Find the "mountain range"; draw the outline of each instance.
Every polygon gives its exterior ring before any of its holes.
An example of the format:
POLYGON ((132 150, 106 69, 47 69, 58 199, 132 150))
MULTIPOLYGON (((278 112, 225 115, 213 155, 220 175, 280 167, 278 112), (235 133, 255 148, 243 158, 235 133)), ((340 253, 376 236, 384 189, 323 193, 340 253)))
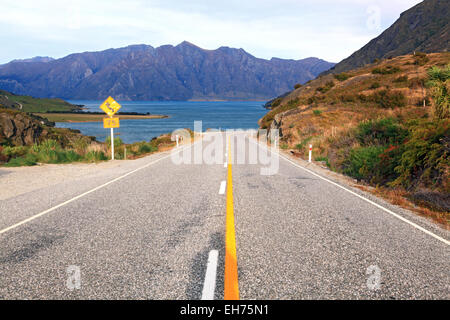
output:
POLYGON ((397 21, 380 35, 372 40, 366 45, 336 65, 326 73, 339 73, 363 66, 372 62, 376 59, 385 59, 402 55, 411 54, 418 51, 427 53, 436 52, 448 52, 450 48, 450 0, 426 0, 402 13, 397 21))
POLYGON ((17 94, 31 95, 37 97, 72 99, 103 99, 109 95, 121 100, 266 100, 292 89, 295 84, 307 82, 335 64, 316 58, 310 58, 299 60, 287 60, 275 58, 268 60, 257 58, 243 50, 226 47, 221 47, 215 50, 206 50, 185 41, 176 46, 166 45, 155 48, 148 45, 134 45, 117 49, 110 49, 98 52, 88 52, 72 54, 60 59, 44 57, 22 60, 15 60, 0 66, 0 88, 17 94))

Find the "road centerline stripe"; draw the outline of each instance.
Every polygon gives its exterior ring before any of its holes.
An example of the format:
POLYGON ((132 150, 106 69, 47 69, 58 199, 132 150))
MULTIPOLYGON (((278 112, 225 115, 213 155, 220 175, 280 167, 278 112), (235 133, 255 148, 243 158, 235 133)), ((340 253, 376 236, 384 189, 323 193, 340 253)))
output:
POLYGON ((211 250, 209 253, 204 283, 201 300, 214 300, 214 296, 216 284, 216 278, 218 259, 219 254, 218 250, 211 250))
MULTIPOLYGON (((224 300, 239 300, 238 270, 237 267, 236 239, 235 234, 234 208, 233 199, 232 176, 232 167, 231 146, 229 145, 228 160, 227 188, 226 203, 226 224, 225 247, 225 262, 224 285, 224 300)), ((230 144, 231 139, 230 137, 227 143, 230 144)))

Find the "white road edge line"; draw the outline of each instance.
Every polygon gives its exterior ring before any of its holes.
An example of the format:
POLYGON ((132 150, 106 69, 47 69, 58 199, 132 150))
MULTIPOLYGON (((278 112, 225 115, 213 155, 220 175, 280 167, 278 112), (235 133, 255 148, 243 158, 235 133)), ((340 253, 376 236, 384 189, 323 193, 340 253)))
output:
POLYGON ((216 285, 216 278, 218 259, 218 254, 219 256, 218 250, 211 250, 209 253, 205 278, 204 283, 201 300, 214 300, 215 289, 216 285))
MULTIPOLYGON (((366 198, 324 177, 294 162, 285 156, 278 152, 277 152, 279 156, 290 163, 299 168, 321 179, 342 189, 363 200, 371 204, 388 213, 402 221, 427 234, 442 242, 447 245, 450 245, 450 241, 447 240, 418 225, 415 223, 388 209, 366 198)), ((268 148, 258 143, 255 144, 260 145, 258 146, 265 148, 271 152, 268 148)), ((251 142, 256 143, 254 141, 251 142)))
POLYGON ((221 181, 220 187, 219 190, 219 194, 223 195, 225 193, 226 185, 226 181, 221 181))
MULTIPOLYGON (((133 170, 123 175, 118 177, 92 189, 77 196, 48 209, 30 217, 15 224, 4 229, 0 230, 0 235, 9 231, 22 225, 38 218, 59 208, 64 206, 85 196, 100 189, 105 187, 130 175, 134 173, 150 166, 158 162, 168 158, 173 154, 171 152, 170 154, 155 160, 143 166, 133 170)), ((195 143, 183 148, 176 151, 175 153, 179 153, 184 150, 190 148, 197 143, 201 141, 195 143)))

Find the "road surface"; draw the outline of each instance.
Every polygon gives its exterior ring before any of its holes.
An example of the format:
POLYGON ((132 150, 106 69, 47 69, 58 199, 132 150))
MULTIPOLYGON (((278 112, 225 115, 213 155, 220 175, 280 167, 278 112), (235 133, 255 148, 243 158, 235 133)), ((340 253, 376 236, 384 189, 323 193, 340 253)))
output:
MULTIPOLYGON (((167 151, 134 161, 122 161, 120 166, 105 169, 100 173, 66 181, 0 200, 0 299, 190 299, 235 297, 248 299, 449 299, 449 232, 413 214, 330 178, 283 156, 279 158, 278 170, 272 175, 261 175, 262 164, 250 164, 249 157, 251 147, 262 153, 267 150, 245 133, 236 133, 245 139, 245 148, 239 148, 234 137, 222 134, 211 142, 203 142, 203 151, 208 145, 224 151, 219 164, 175 164, 167 151), (241 155, 246 159, 242 165, 235 162, 241 155)), ((179 155, 197 146, 178 147, 179 155)))

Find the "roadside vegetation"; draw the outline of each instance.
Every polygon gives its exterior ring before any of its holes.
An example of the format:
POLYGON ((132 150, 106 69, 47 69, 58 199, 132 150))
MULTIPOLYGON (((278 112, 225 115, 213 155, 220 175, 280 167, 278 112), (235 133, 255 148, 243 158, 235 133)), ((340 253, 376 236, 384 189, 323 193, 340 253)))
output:
MULTIPOLYGON (((89 139, 80 138, 64 146, 56 140, 50 139, 28 146, 0 146, 0 162, 5 167, 31 166, 39 163, 52 164, 57 164, 79 162, 96 162, 109 160, 111 152, 110 145, 110 137, 103 143, 90 141, 89 139)), ((148 142, 144 141, 131 144, 124 144, 122 140, 118 137, 114 138, 115 150, 115 159, 119 160, 130 159, 135 159, 159 151, 163 151, 171 148, 175 144, 171 139, 170 135, 163 135, 148 142)))
POLYGON ((430 54, 417 54, 385 60, 343 74, 323 76, 290 93, 260 121, 261 126, 267 128, 280 127, 282 131, 281 144, 287 146, 293 153, 307 159, 308 147, 312 143, 314 159, 332 170, 343 173, 357 180, 364 186, 394 203, 419 212, 449 227, 450 223, 450 107, 449 103, 450 77, 450 53, 430 54))

